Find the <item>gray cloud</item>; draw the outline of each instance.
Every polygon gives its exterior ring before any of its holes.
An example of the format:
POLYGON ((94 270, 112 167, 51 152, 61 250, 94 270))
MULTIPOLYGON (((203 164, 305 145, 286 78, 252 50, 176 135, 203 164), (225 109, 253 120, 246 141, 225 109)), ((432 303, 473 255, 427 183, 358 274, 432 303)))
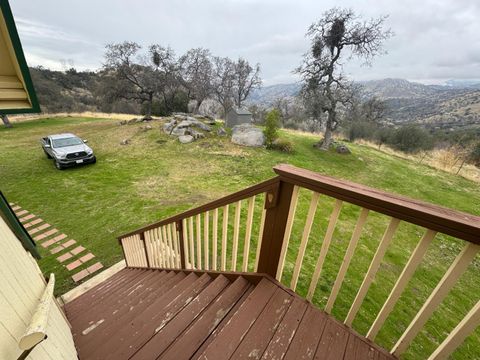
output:
POLYGON ((142 0, 100 0, 69 1, 55 0, 34 1, 28 0, 16 0, 11 3, 28 60, 31 65, 42 65, 53 68, 61 68, 61 59, 72 59, 76 67, 93 69, 101 67, 104 45, 110 42, 133 40, 145 45, 156 43, 171 46, 179 55, 190 48, 202 46, 211 49, 213 53, 234 58, 241 56, 254 63, 260 62, 266 84, 295 81, 292 71, 301 62, 301 56, 308 48, 308 41, 303 37, 307 27, 321 16, 324 11, 334 6, 349 7, 365 18, 389 15, 386 24, 396 35, 385 43, 387 54, 375 60, 372 67, 362 67, 359 61, 353 61, 345 65, 344 71, 356 80, 376 79, 386 77, 399 77, 433 83, 452 78, 480 78, 480 2, 476 0, 407 0, 401 1, 309 0, 301 1, 271 0, 178 0, 174 1, 142 0))

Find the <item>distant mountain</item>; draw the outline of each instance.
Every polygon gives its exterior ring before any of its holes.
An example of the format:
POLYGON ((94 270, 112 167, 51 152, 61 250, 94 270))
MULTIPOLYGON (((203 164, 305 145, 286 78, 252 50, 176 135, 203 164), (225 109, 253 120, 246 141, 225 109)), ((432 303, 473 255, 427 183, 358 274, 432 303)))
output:
POLYGON ((296 96, 299 92, 301 87, 301 83, 291 83, 289 84, 279 84, 268 86, 263 87, 252 92, 248 100, 249 104, 256 104, 268 106, 272 104, 276 99, 283 98, 292 98, 296 96))
MULTIPOLYGON (((427 85, 402 79, 388 78, 386 79, 358 82, 362 85, 365 98, 377 97, 385 101, 387 105, 387 120, 393 124, 410 123, 421 123, 428 127, 443 128, 451 128, 480 126, 480 83, 475 81, 455 80, 447 81, 445 85, 427 85)), ((251 104, 271 105, 276 98, 293 98, 298 94, 301 85, 297 83, 291 84, 281 84, 264 87, 254 92, 249 100, 251 104)))

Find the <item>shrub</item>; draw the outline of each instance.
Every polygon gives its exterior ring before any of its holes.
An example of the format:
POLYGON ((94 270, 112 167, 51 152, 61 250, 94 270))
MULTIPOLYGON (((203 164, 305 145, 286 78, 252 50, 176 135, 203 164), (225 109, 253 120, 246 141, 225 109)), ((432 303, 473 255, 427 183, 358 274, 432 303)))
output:
POLYGON ((363 139, 367 140, 372 139, 375 131, 378 126, 371 122, 353 122, 349 128, 348 131, 348 137, 351 142, 355 141, 357 139, 363 139))
POLYGON ((273 144, 278 138, 278 131, 279 127, 280 113, 277 109, 272 109, 274 110, 269 111, 265 119, 265 127, 263 132, 265 137, 265 141, 267 148, 271 148, 273 144))
POLYGON ((395 131, 393 135, 391 140, 393 147, 399 150, 409 153, 414 153, 423 150, 429 150, 433 148, 433 142, 430 134, 423 129, 416 126, 411 125, 407 125, 400 128, 395 131))
POLYGON ((270 148, 273 149, 278 150, 282 152, 289 153, 293 153, 294 151, 294 146, 292 142, 288 140, 284 139, 277 139, 271 144, 270 148))

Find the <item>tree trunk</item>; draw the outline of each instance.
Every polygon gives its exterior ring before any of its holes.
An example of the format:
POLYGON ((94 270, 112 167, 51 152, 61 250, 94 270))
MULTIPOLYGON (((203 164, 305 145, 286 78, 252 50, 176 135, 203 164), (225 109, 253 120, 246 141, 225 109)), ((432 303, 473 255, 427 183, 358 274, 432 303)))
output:
POLYGON ((329 150, 331 144, 333 140, 333 126, 336 114, 334 109, 330 109, 332 110, 328 110, 328 118, 326 122, 324 137, 319 144, 319 148, 322 150, 329 150))
POLYGON ((149 98, 147 101, 147 107, 145 117, 144 115, 143 120, 147 120, 147 121, 152 119, 151 114, 152 110, 153 98, 153 94, 149 94, 149 98))
POLYGON ((4 123, 5 127, 10 128, 12 127, 12 125, 9 120, 7 115, 3 114, 5 115, 0 115, 3 123, 4 123))

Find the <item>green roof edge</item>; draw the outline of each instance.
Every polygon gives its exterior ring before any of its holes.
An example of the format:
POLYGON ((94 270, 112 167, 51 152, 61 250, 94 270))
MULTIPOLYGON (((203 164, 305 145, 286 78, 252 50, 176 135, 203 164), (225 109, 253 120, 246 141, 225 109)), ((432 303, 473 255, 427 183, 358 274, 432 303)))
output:
POLYGON ((33 84, 28 66, 26 61, 21 43, 10 6, 8 0, 1 0, 0 5, 5 21, 6 25, 15 53, 23 78, 31 104, 31 108, 0 110, 0 114, 38 113, 41 111, 37 96, 33 84))

